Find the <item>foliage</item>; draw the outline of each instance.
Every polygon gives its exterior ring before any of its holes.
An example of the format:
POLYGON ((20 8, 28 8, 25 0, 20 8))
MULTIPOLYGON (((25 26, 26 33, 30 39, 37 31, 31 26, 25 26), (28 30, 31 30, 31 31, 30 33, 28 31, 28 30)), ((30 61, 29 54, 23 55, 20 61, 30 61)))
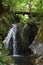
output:
MULTIPOLYGON (((6 34, 8 29, 9 29, 9 26, 13 23, 15 23, 15 18, 16 16, 18 16, 18 20, 17 17, 16 20, 21 21, 19 22, 22 24, 21 27, 26 23, 28 22, 31 23, 29 22, 34 20, 38 22, 42 22, 43 23, 43 17, 37 17, 39 16, 35 17, 32 16, 31 20, 30 21, 29 16, 25 15, 26 16, 21 15, 17 15, 15 16, 14 13, 16 11, 20 11, 24 12, 22 11, 28 12, 32 13, 31 12, 37 13, 41 15, 43 12, 43 0, 0 0, 0 43, 2 43, 2 41, 4 38, 6 34), (20 19, 21 20, 19 20, 19 19, 20 19)), ((8 62, 8 64, 7 65, 9 65, 9 57, 5 54, 7 54, 6 51, 5 49, 4 51, 4 47, 0 52, 3 54, 1 56, 0 54, 0 59, 1 57, 0 62, 1 60, 0 65, 6 65, 5 63, 8 62), (6 58, 7 58, 7 59, 6 60, 6 58), (5 59, 5 60, 4 61, 4 59, 5 59)), ((39 28, 39 30, 37 36, 35 40, 38 42, 38 41, 43 42, 43 25, 42 23, 39 28)), ((16 21, 16 22, 17 22, 18 21, 16 21)))
POLYGON ((0 65, 11 65, 9 64, 13 63, 13 61, 9 55, 8 57, 8 52, 5 48, 4 45, 3 47, 1 43, 0 46, 0 65))
POLYGON ((39 30, 35 39, 35 42, 40 42, 41 43, 42 42, 43 44, 43 23, 41 26, 40 24, 39 30))
MULTIPOLYGON (((42 12, 43 14, 43 0, 0 0, 0 35, 2 39, 3 39, 6 34, 8 29, 11 24, 15 22, 14 12, 17 11, 25 11, 26 13, 26 11, 29 12, 29 11, 32 12, 39 13, 41 15, 42 12)), ((26 16, 20 15, 15 15, 19 17, 20 21, 21 24, 22 22, 22 25, 28 22, 30 22, 29 16, 25 15, 26 16)), ((32 16, 31 21, 36 20, 34 21, 41 22, 43 23, 43 17, 37 17, 39 16, 35 17, 32 16)), ((18 19, 17 18, 17 20, 18 20, 18 19)), ((38 35, 38 37, 39 37, 39 36, 38 35)))

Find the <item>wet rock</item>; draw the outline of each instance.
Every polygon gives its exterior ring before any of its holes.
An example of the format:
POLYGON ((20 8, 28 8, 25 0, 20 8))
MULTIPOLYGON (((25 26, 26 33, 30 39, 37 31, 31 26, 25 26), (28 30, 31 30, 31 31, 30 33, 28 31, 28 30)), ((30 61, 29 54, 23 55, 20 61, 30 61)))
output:
POLYGON ((39 43, 34 43, 30 46, 34 54, 37 54, 39 56, 43 56, 43 43, 37 42, 39 43))
POLYGON ((13 63, 9 64, 12 65, 16 65, 13 63))

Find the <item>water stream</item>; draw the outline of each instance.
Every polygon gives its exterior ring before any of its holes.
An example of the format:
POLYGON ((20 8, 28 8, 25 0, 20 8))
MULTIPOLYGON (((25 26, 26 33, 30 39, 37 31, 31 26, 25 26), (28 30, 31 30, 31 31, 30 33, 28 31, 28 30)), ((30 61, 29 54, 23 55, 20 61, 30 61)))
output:
POLYGON ((16 51, 17 47, 17 43, 16 36, 17 28, 17 24, 12 24, 12 27, 9 31, 3 42, 6 48, 8 48, 10 40, 11 40, 11 36, 12 38, 13 44, 12 42, 13 46, 13 48, 12 52, 13 50, 13 55, 16 55, 17 53, 17 49, 16 51))

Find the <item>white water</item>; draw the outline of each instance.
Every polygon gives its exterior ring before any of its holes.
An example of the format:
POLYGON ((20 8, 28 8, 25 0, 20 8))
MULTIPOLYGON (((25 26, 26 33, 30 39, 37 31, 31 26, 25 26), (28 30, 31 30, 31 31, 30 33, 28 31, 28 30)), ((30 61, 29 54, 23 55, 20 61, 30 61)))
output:
POLYGON ((16 51, 17 45, 16 35, 17 29, 17 25, 14 25, 13 30, 13 55, 16 55, 17 53, 17 49, 16 51))
POLYGON ((17 24, 12 24, 12 27, 9 31, 3 42, 6 48, 8 48, 10 40, 11 40, 11 36, 13 40, 13 55, 16 55, 17 54, 16 47, 17 49, 17 45, 16 42, 17 44, 16 38, 17 26, 17 24))

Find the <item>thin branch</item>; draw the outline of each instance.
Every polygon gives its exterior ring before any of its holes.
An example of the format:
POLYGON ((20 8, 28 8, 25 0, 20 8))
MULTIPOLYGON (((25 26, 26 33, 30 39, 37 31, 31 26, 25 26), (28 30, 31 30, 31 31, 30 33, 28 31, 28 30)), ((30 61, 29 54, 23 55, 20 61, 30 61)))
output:
MULTIPOLYGON (((31 12, 32 16, 35 17, 43 17, 43 13, 39 13, 31 12)), ((30 15, 30 12, 22 12, 16 11, 18 12, 14 12, 14 14, 19 14, 26 15, 24 14, 29 15, 30 15)))

